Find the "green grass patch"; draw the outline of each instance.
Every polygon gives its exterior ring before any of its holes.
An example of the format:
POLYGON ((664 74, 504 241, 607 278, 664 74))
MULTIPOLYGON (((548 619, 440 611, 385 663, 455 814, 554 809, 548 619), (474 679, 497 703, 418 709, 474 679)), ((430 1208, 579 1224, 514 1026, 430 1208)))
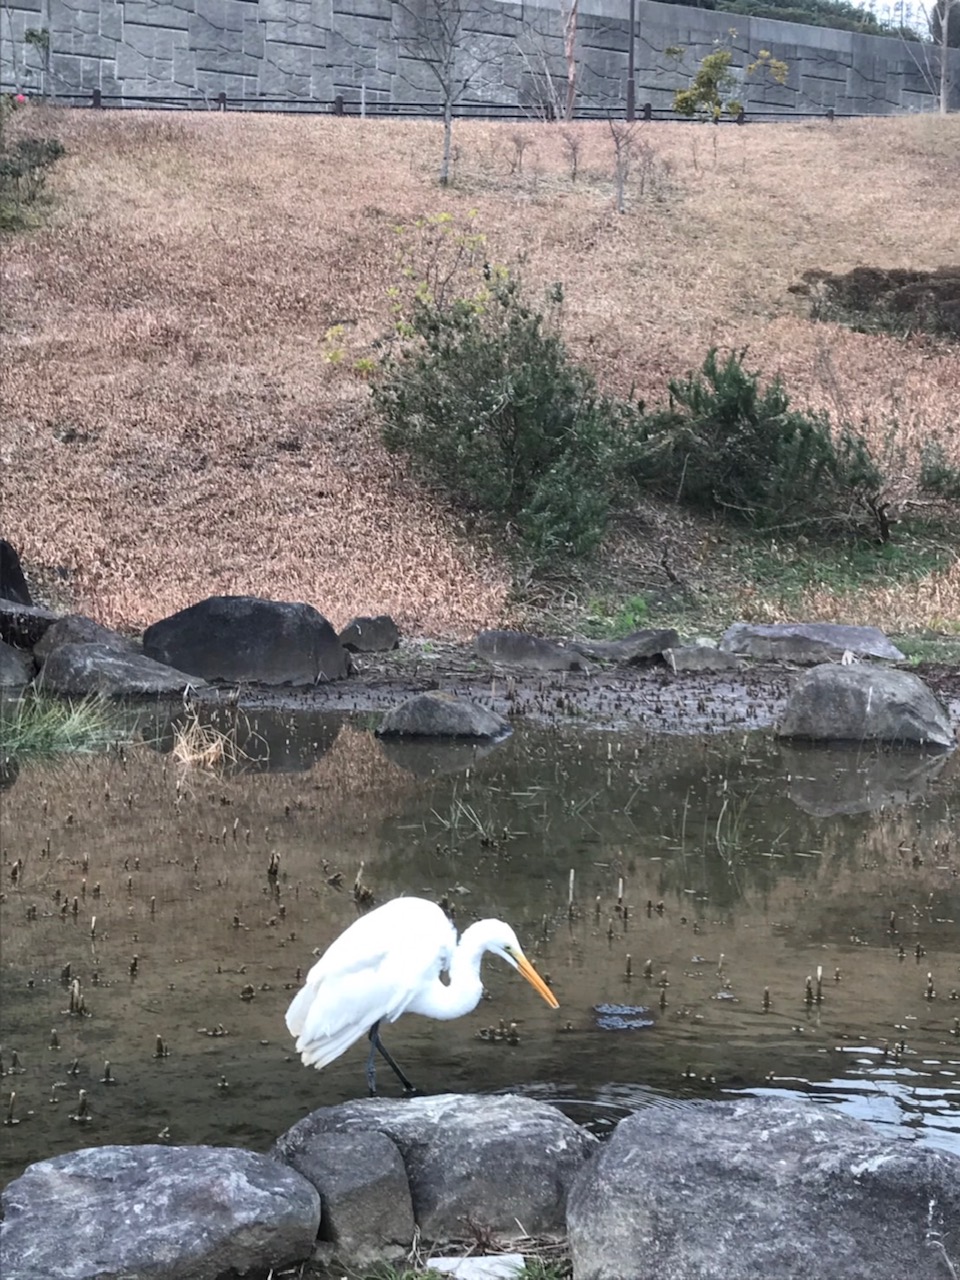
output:
POLYGON ((0 702, 0 760, 50 757, 65 753, 89 752, 103 749, 128 737, 124 719, 118 709, 101 699, 93 697, 78 701, 62 700, 42 695, 29 695, 21 699, 0 702))
POLYGON ((755 585, 760 596, 776 599, 787 604, 798 601, 810 589, 826 589, 840 596, 868 588, 888 586, 894 588, 947 568, 958 557, 956 537, 949 534, 942 525, 928 526, 918 523, 911 526, 899 525, 894 538, 882 544, 866 539, 844 539, 829 543, 810 540, 787 543, 764 539, 743 539, 735 554, 743 569, 744 576, 755 585))

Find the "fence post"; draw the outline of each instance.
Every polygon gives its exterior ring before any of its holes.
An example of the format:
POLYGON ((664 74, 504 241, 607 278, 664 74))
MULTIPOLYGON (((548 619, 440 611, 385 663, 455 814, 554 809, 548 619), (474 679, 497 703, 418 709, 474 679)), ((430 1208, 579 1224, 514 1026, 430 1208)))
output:
POLYGON ((100 88, 94 88, 92 91, 92 107, 95 109, 102 109, 102 94, 100 88))
POLYGON ((828 121, 832 123, 835 118, 835 111, 833 107, 829 107, 826 112, 826 117, 828 121))
POLYGON ((335 116, 344 116, 344 99, 342 94, 337 94, 334 99, 333 106, 335 116))
POLYGON ((652 120, 652 105, 649 101, 643 104, 642 112, 642 116, 645 121, 649 121, 652 120))
POLYGON ((745 122, 745 112, 742 107, 737 113, 735 120, 737 125, 743 125, 745 122))

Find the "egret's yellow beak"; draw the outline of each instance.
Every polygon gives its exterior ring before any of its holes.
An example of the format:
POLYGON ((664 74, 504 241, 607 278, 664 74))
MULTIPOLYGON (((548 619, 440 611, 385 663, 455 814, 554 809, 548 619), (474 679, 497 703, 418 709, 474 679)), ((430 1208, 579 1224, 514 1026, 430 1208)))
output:
POLYGON ((516 957, 516 965, 520 973, 534 988, 551 1008, 559 1008, 559 1003, 547 984, 540 976, 530 962, 521 954, 516 957))

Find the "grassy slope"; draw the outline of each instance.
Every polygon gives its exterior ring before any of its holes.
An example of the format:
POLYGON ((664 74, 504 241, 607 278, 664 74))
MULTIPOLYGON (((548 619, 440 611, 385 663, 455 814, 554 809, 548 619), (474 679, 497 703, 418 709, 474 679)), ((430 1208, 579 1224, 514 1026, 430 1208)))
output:
MULTIPOLYGON (((786 291, 809 266, 841 271, 857 265, 933 267, 956 259, 960 195, 960 117, 747 127, 645 126, 626 217, 613 212, 609 128, 580 125, 580 177, 572 184, 562 130, 544 125, 458 124, 456 184, 442 193, 433 182, 441 137, 435 124, 203 114, 171 117, 73 112, 30 127, 59 134, 70 152, 51 184, 60 199, 48 228, 9 243, 3 259, 3 529, 34 565, 67 567, 76 604, 107 622, 141 625, 212 592, 253 592, 313 602, 339 625, 355 612, 389 610, 409 629, 448 635, 526 615, 530 604, 511 603, 509 570, 494 550, 464 540, 454 514, 418 488, 380 447, 367 410, 367 388, 351 367, 391 325, 387 286, 398 278, 396 225, 445 209, 462 218, 473 208, 492 260, 510 263, 521 253, 528 283, 565 282, 568 342, 608 390, 661 398, 667 378, 699 364, 709 344, 749 348, 748 364, 783 376, 796 400, 863 424, 881 447, 895 419, 907 476, 926 432, 940 431, 960 465, 960 354, 937 342, 860 335, 807 320, 805 303, 786 291), (334 325, 344 325, 340 363, 323 359, 334 325), (514 135, 532 139, 518 175, 514 135)), ((895 630, 946 627, 960 619, 960 566, 950 545, 937 558, 899 550, 871 587, 845 594, 856 564, 812 571, 774 549, 749 553, 713 528, 652 508, 612 538, 604 570, 567 592, 567 603, 670 585, 659 562, 666 542, 670 566, 722 615, 766 617, 787 613, 879 623, 895 630), (942 566, 905 582, 905 569, 942 566)))

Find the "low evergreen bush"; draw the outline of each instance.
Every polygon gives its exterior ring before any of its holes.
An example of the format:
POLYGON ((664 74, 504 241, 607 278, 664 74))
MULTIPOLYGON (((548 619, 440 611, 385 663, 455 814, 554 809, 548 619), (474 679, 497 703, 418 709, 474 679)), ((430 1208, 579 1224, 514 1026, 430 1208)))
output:
POLYGON ((603 535, 616 486, 615 465, 623 435, 634 430, 638 415, 632 407, 600 394, 591 373, 569 358, 556 323, 563 288, 553 286, 548 316, 526 304, 518 277, 486 267, 486 286, 474 297, 440 305, 428 291, 420 289, 372 391, 387 449, 408 453, 419 473, 470 511, 498 516, 513 526, 526 553, 539 564, 590 553, 603 535))
POLYGON ((640 485, 662 497, 762 529, 849 524, 862 521, 865 515, 877 524, 882 481, 865 439, 848 429, 835 435, 826 416, 792 409, 785 389, 778 378, 761 387, 759 376, 743 367, 743 354, 732 353, 722 362, 711 349, 700 371, 670 382, 670 406, 641 419, 633 439, 625 443, 626 469, 640 485))

